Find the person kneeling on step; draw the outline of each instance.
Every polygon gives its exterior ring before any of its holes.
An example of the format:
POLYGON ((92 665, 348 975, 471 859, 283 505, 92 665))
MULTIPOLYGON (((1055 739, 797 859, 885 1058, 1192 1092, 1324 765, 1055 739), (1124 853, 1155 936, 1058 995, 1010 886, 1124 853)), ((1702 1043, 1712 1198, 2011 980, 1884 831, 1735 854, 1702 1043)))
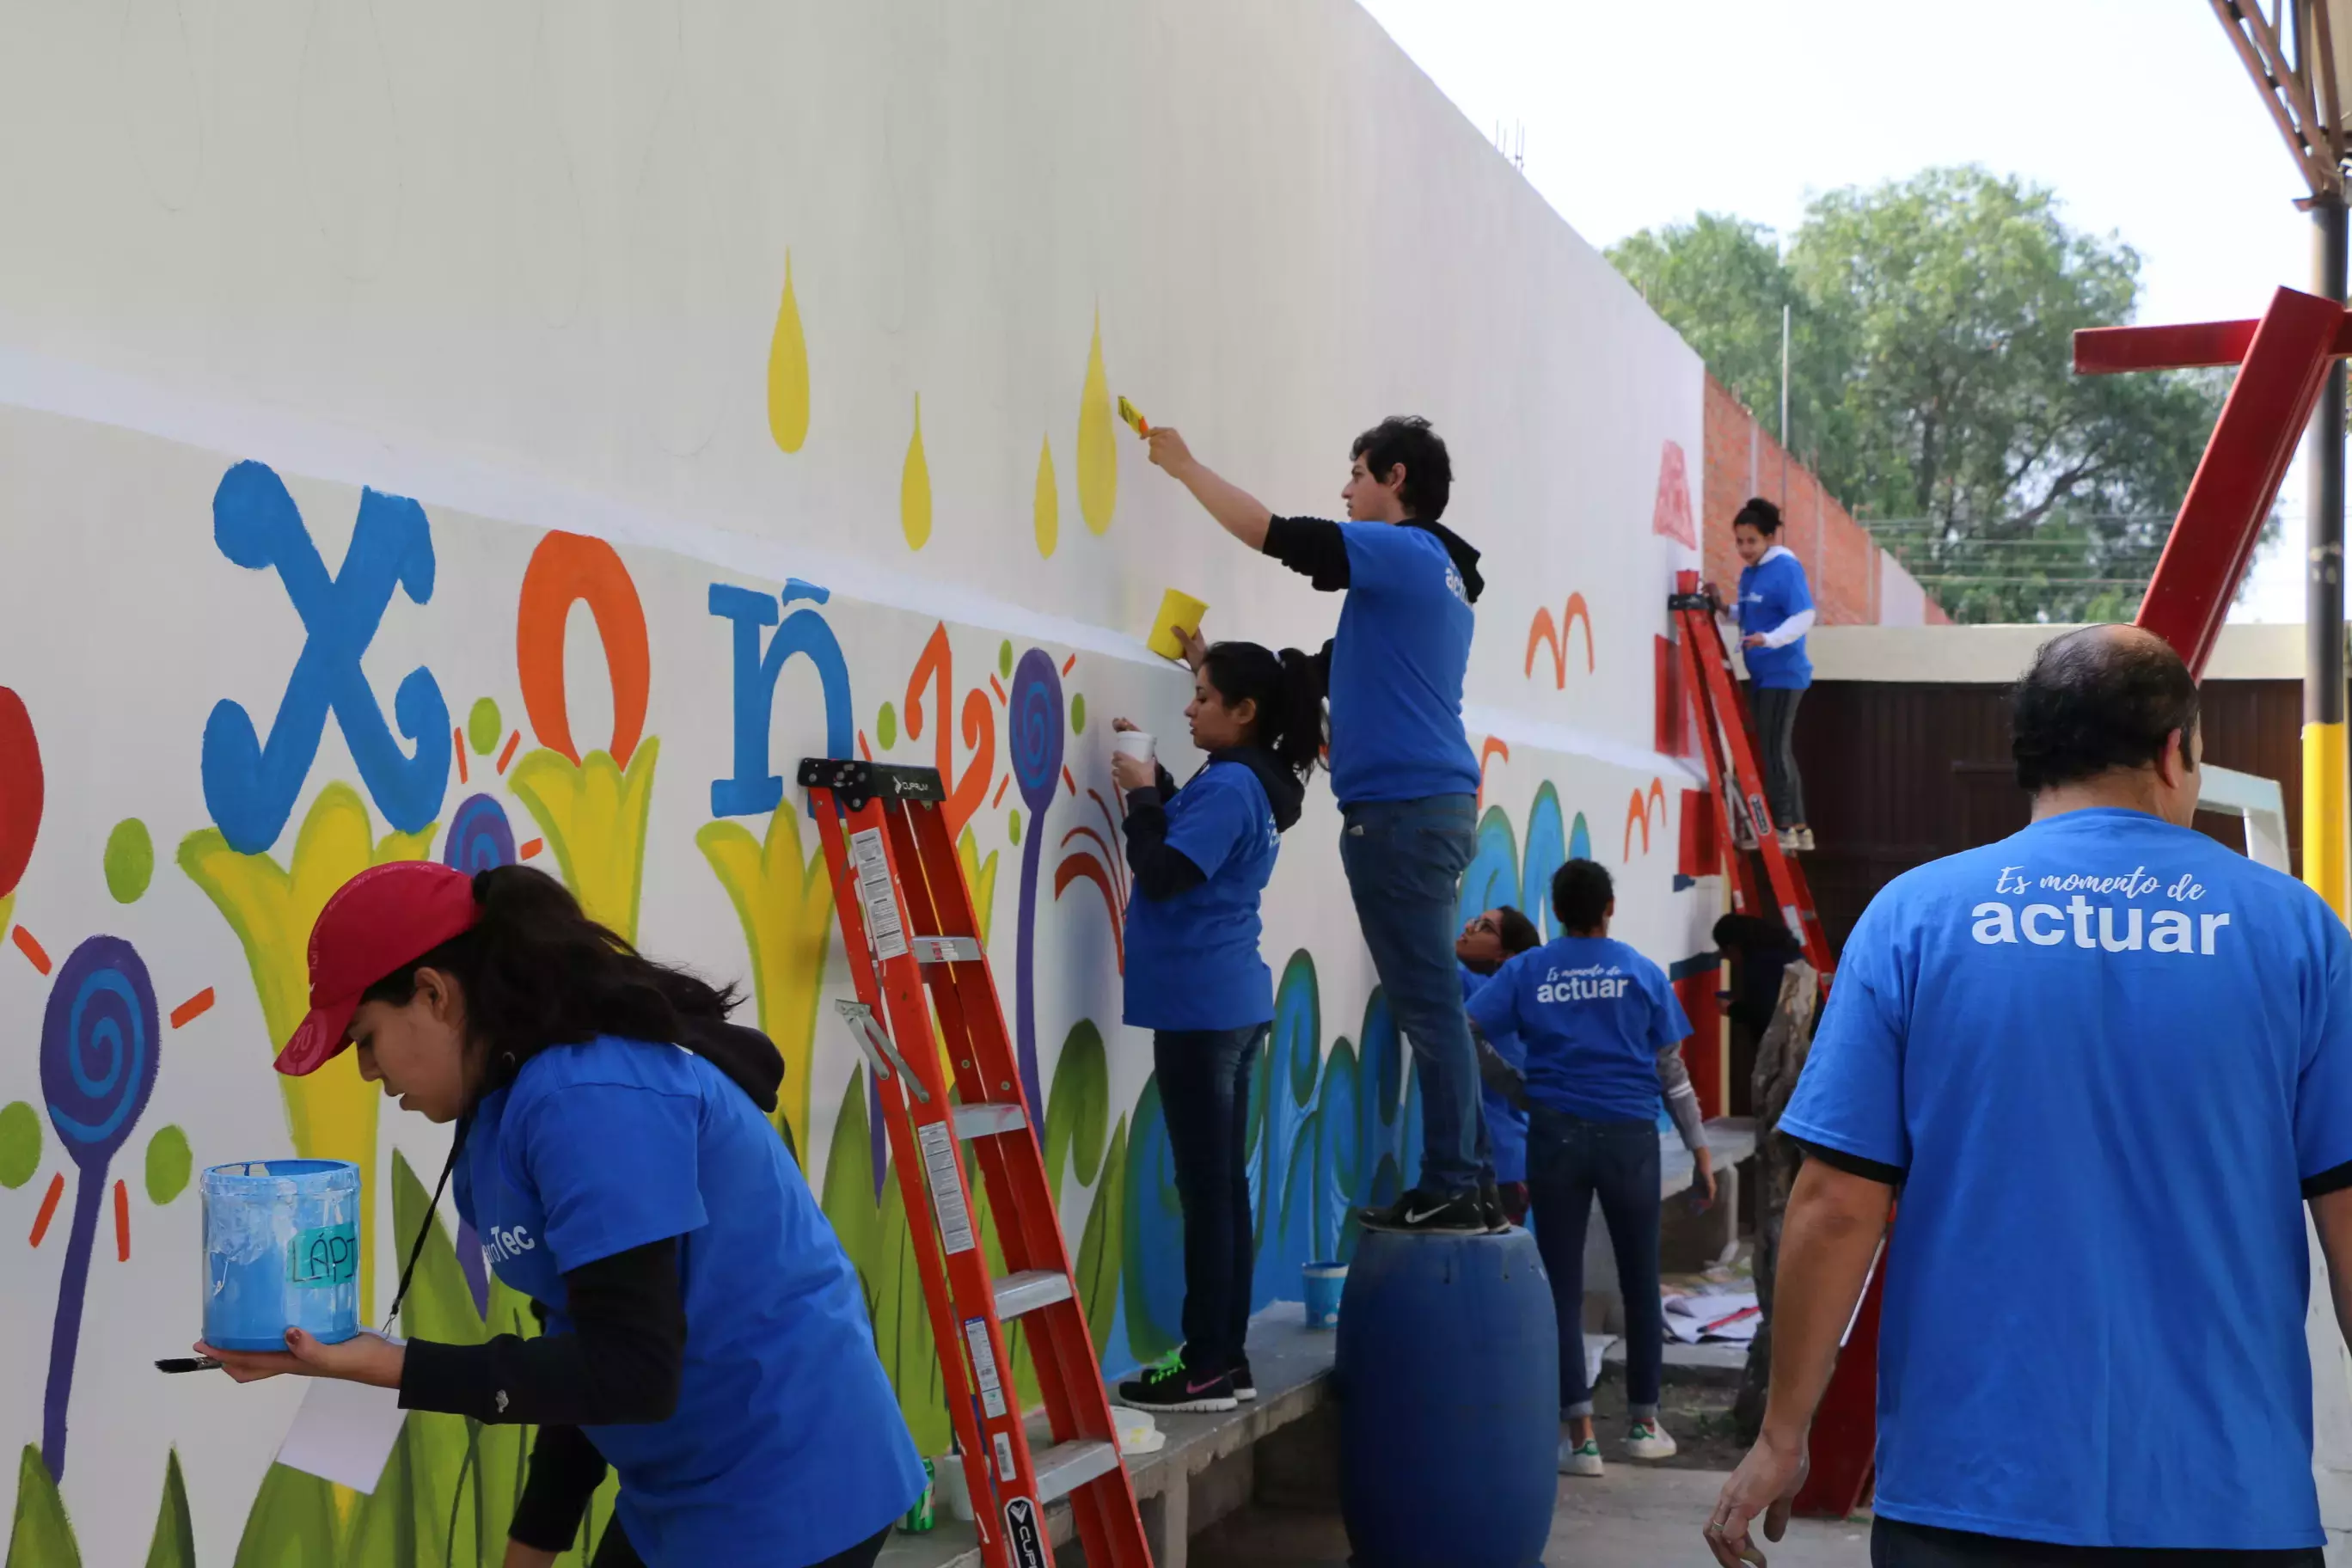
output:
POLYGON ((1571 1430, 1560 1444, 1559 1469, 1588 1478, 1602 1474, 1583 1348, 1583 1261, 1588 1216, 1597 1194, 1615 1254, 1627 1328, 1628 1457, 1654 1460, 1672 1457, 1676 1446, 1658 1419, 1664 1333, 1660 1287, 1661 1155, 1656 1119, 1662 1095, 1696 1166, 1695 1181, 1706 1199, 1715 1196, 1712 1160, 1679 1047, 1693 1030, 1663 969, 1607 932, 1616 908, 1611 875, 1595 862, 1572 858, 1555 874, 1550 891, 1560 938, 1507 961, 1468 1002, 1470 1020, 1490 1039, 1514 1034, 1524 1047, 1529 1119, 1528 1171, 1535 1234, 1551 1286, 1559 1325, 1561 1415, 1571 1430))
POLYGON ((1272 974, 1260 953, 1260 898, 1276 865, 1280 833, 1297 822, 1321 741, 1320 682, 1299 650, 1276 654, 1255 643, 1225 642, 1206 647, 1195 662, 1193 700, 1186 710, 1193 742, 1209 759, 1180 790, 1166 771, 1123 752, 1112 758, 1113 781, 1126 795, 1125 833, 1134 892, 1127 910, 1124 1022, 1152 1030, 1154 1068, 1183 1217, 1183 1348, 1118 1391, 1121 1403, 1139 1409, 1218 1412, 1256 1394, 1244 1352, 1255 1259, 1245 1157, 1250 1076, 1274 1016, 1272 974))

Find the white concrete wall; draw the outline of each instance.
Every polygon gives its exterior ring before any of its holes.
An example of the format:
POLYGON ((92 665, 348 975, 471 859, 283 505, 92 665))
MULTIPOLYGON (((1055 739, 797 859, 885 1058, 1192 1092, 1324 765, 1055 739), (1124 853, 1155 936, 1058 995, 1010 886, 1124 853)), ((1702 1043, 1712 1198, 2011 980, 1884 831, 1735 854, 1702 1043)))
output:
MULTIPOLYGON (((654 952, 750 984, 791 1065, 785 1117, 886 1320, 882 1350, 928 1448, 944 1436, 909 1267, 873 1184, 854 1050, 824 1002, 849 987, 796 814, 713 796, 763 714, 771 765, 845 743, 893 761, 950 763, 1009 1000, 1018 952, 1034 951, 1037 1070, 1076 1142, 1063 1207, 1107 1363, 1130 1364, 1172 1333, 1170 1199, 1141 1036, 1118 1025, 1117 857, 1103 737, 1120 711, 1161 734, 1181 772, 1183 679, 1139 644, 1167 586, 1208 599, 1212 634, 1314 646, 1338 605, 1223 538, 1110 417, 1121 393, 1281 510, 1335 511, 1350 437, 1387 412, 1426 413, 1451 441, 1460 479, 1447 521, 1488 552, 1468 718, 1488 760, 1477 896, 1538 903, 1544 870, 1576 843, 1618 870, 1623 932, 1668 963, 1706 946, 1711 887, 1674 887, 1682 767, 1654 752, 1653 651, 1673 570, 1696 563, 1659 495, 1701 450, 1698 363, 1359 10, 1342 2, 753 4, 138 0, 104 7, 0 1, 0 1021, 20 1046, 0 1067, 0 1235, 23 1237, 0 1280, 0 1425, 22 1562, 135 1563, 184 1515, 194 1561, 378 1561, 395 1513, 477 1488, 494 1500, 459 1561, 494 1561, 519 1447, 415 1420, 397 1486, 363 1504, 268 1467, 300 1391, 152 1373, 197 1328, 196 1212, 179 1166, 306 1152, 357 1159, 368 1172, 373 1308, 389 1294, 395 1158, 429 1179, 446 1144, 340 1068, 290 1089, 270 1073, 318 900, 371 856, 499 846, 498 826, 654 952), (42 1075, 76 1046, 47 1018, 100 934, 130 942, 155 999, 156 1077, 117 1152, 77 1164, 42 1075), (769 696, 740 691, 714 588, 760 592, 801 647, 769 696), (300 519, 268 559, 215 531, 216 502, 247 460, 282 479, 300 519), (291 750, 278 805, 203 764, 205 727, 225 702, 291 750), (355 657, 365 684, 310 738, 300 709, 355 653, 302 670, 306 640, 382 611, 355 657), (595 584, 609 620, 525 601, 561 568, 595 584), (352 545, 362 518, 405 541, 406 585, 352 545), (642 726, 631 713, 630 605, 644 617, 642 726), (79 1286, 65 1267, 84 1194, 94 1260, 79 1286)), ((1391 1049, 1340 882, 1328 790, 1318 783, 1267 899, 1286 1034, 1253 1155, 1265 1238, 1259 1299, 1294 1289, 1298 1258, 1335 1246, 1345 1205, 1412 1167, 1411 1120, 1357 1064, 1391 1049)), ((436 1332, 483 1332, 453 1253, 437 1253, 436 1332)))

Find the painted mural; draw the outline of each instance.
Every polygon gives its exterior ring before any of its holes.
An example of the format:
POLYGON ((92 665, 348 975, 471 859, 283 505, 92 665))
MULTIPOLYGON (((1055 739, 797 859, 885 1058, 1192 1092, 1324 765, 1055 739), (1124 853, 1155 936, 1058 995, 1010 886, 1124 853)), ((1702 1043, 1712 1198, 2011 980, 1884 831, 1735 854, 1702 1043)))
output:
MULTIPOLYGON (((342 879, 386 859, 542 866, 647 952, 738 984, 787 1064, 777 1119, 862 1279, 882 1355, 925 1453, 949 1439, 933 1343, 875 1092, 829 1001, 852 990, 796 759, 819 752, 936 766, 1107 1372, 1173 1349, 1181 1295, 1180 1220, 1147 1037, 1119 1018, 1127 874, 1108 737, 1118 715, 1150 730, 1181 776, 1188 677, 1141 645, 1165 587, 1209 600, 1211 634, 1316 646, 1337 604, 1231 543, 1143 458, 1111 409, 1123 392, 1281 506, 1332 506, 1352 432, 1397 406, 1430 413, 1456 451, 1455 526, 1487 552, 1467 719, 1484 766, 1478 844, 1462 907, 1541 906, 1553 868, 1591 854, 1620 877, 1620 931, 1696 988, 1716 893, 1694 868, 1655 647, 1673 570, 1695 563, 1685 457, 1699 437, 1698 364, 1349 5, 1315 0, 1276 30, 1244 0, 1121 14, 1048 0, 992 23, 940 4, 464 8, 320 0, 284 26, 192 1, 131 0, 111 24, 0 0, 16 64, 0 86, 0 172, 26 220, 0 307, 0 1404, 7 1568, 145 1562, 152 1568, 475 1568, 499 1561, 530 1434, 414 1414, 375 1491, 362 1496, 273 1463, 302 1389, 154 1373, 198 1325, 197 1168, 291 1154, 353 1160, 363 1173, 362 1313, 380 1318, 447 1134, 388 1110, 346 1058, 299 1081, 268 1065, 304 1009, 309 929, 342 879), (1376 200, 1329 162, 1353 109, 1283 106, 1236 127, 1203 106, 1326 69, 1356 61, 1340 98, 1384 110, 1427 221, 1339 278, 1302 264, 1247 277, 1162 219, 1171 192, 1320 255, 1376 200), (1358 321, 1397 291, 1451 301, 1372 358, 1358 321), (1124 117, 1140 146, 1190 149, 1156 192, 1096 144, 1124 117), (32 174, 26 150, 79 124, 92 151, 75 180, 32 174), (241 107, 272 93, 293 103, 290 142, 241 107)), ((1277 1015, 1249 1110, 1257 1305, 1296 1298, 1300 1264, 1350 1250, 1350 1211, 1411 1181, 1420 1155, 1412 1072, 1342 892, 1336 809, 1318 783, 1265 899, 1277 1015)), ((530 1322, 445 1206, 404 1314, 411 1335, 474 1342, 530 1322)))

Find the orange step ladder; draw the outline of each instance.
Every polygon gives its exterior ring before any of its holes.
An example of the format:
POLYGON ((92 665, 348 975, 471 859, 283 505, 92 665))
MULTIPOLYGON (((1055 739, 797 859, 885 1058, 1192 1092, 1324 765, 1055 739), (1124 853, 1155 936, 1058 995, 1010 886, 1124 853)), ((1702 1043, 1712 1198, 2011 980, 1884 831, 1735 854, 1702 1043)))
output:
MULTIPOLYGON (((1681 674, 1696 721, 1730 902, 1735 912, 1754 913, 1762 906, 1744 845, 1753 842, 1783 924, 1800 940, 1826 992, 1835 964, 1803 871, 1778 842, 1763 787, 1750 711, 1738 691, 1716 619, 1725 607, 1712 585, 1703 585, 1696 572, 1681 572, 1668 605, 1677 625, 1681 674)), ((1884 1289, 1884 1250, 1874 1265, 1812 1427, 1809 1446, 1811 1471, 1794 1504, 1800 1516, 1844 1518, 1869 1497, 1874 1473, 1876 1333, 1884 1289)))
POLYGON ((1109 1405, 1003 1014, 942 807, 948 795, 936 769, 809 757, 798 770, 817 822, 858 1000, 835 1003, 868 1060, 881 1103, 987 1568, 1045 1568, 1055 1560, 1045 1510, 1066 1497, 1089 1568, 1150 1568, 1150 1549, 1118 1444, 1109 1405), (1028 1337, 1053 1445, 1033 1456, 1011 1372, 1005 1325, 1017 1320, 1028 1337), (966 1159, 978 1163, 1009 1272, 992 1278, 974 1222, 966 1159), (954 1077, 952 1101, 933 1039, 933 1015, 954 1077))

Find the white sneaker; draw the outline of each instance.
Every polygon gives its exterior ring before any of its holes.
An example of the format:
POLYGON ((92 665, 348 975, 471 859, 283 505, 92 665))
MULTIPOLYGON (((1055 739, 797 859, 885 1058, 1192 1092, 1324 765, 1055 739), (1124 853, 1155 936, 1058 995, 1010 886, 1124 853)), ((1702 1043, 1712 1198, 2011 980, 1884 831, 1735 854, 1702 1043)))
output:
POLYGON ((1798 830, 1800 852, 1810 853, 1814 852, 1816 848, 1815 836, 1811 828, 1805 827, 1798 830))
POLYGON ((1579 1446, 1573 1438, 1565 1438, 1559 1444, 1558 1468, 1560 1474, 1587 1478, 1598 1478, 1603 1475, 1603 1459, 1597 1439, 1588 1439, 1579 1446))
POLYGON ((1804 847, 1801 837, 1794 828, 1781 828, 1777 830, 1776 837, 1780 847, 1784 854, 1801 853, 1804 847))
POLYGON ((1673 1458, 1677 1452, 1677 1444, 1655 1418, 1636 1420, 1632 1424, 1624 1447, 1629 1457, 1639 1460, 1656 1461, 1673 1458))

